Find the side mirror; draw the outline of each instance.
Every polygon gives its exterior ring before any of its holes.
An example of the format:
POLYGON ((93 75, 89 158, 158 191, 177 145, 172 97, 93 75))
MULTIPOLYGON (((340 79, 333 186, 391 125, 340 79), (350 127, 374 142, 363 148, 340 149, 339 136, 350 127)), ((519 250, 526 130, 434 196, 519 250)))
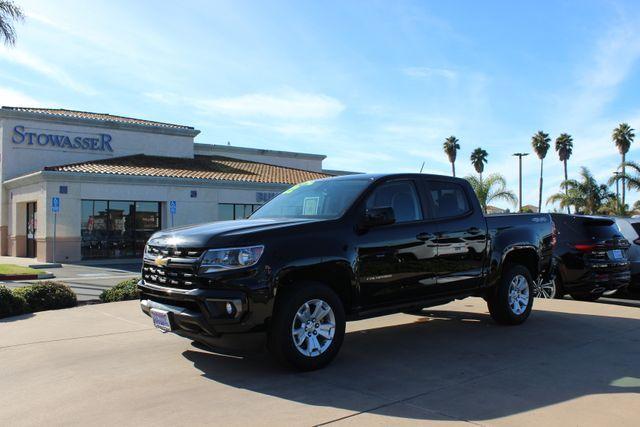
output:
POLYGON ((366 210, 365 214, 361 222, 361 226, 365 228, 370 228, 380 226, 387 225, 395 223, 395 216, 393 208, 389 207, 380 207, 366 210))

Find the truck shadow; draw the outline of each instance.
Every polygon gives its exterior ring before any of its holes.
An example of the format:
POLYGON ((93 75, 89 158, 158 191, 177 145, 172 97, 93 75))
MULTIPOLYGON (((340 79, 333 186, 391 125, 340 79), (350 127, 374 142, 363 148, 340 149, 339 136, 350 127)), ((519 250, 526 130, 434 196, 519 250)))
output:
MULTIPOLYGON (((206 378, 227 385, 308 405, 340 408, 351 411, 422 420, 486 420, 518 414, 590 395, 640 392, 640 365, 637 360, 640 337, 640 319, 610 317, 536 310, 525 324, 518 327, 502 327, 493 323, 487 314, 425 310, 425 315, 398 325, 361 330, 348 333, 339 356, 330 366, 321 371, 301 373, 285 370, 274 363, 264 351, 251 357, 232 358, 193 348, 182 353, 206 378)), ((615 411, 615 405, 600 410, 615 411)))

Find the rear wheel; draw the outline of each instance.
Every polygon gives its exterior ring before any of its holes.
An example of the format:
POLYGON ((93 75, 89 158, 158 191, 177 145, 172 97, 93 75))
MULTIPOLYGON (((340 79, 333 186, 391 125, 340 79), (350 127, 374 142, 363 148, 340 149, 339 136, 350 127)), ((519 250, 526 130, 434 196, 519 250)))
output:
POLYGON ((529 317, 533 303, 533 282, 529 270, 523 266, 515 264, 506 267, 496 287, 491 291, 487 297, 489 311, 493 319, 498 323, 508 325, 514 325, 523 323, 529 317))
POLYGON ((312 283, 304 283, 284 291, 277 301, 269 331, 268 342, 269 350, 278 361, 301 370, 312 370, 322 368, 332 361, 337 354, 344 338, 345 326, 345 318, 344 309, 340 299, 328 286, 312 283))
POLYGON ((534 297, 539 298, 547 299, 551 299, 556 298, 558 291, 557 286, 557 282, 555 278, 545 281, 541 275, 534 281, 534 297))

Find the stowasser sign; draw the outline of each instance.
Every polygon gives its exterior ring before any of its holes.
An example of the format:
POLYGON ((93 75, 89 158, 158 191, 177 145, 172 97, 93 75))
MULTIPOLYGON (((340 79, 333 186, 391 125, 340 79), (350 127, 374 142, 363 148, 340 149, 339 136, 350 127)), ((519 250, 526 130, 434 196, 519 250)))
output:
POLYGON ((112 139, 111 135, 102 133, 95 136, 70 136, 62 134, 57 134, 42 132, 42 133, 27 131, 23 125, 16 125, 13 130, 12 142, 17 145, 28 145, 38 147, 50 146, 54 148, 78 150, 104 151, 113 152, 110 143, 112 139))

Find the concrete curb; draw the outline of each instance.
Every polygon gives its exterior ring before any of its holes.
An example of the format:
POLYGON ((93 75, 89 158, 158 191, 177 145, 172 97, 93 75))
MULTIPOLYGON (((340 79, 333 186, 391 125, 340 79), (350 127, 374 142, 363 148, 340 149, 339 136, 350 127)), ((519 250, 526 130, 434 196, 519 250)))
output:
POLYGON ((55 275, 46 271, 45 273, 34 274, 28 275, 0 275, 0 281, 14 281, 35 280, 42 280, 55 278, 55 275))
POLYGON ((62 268, 62 264, 58 263, 43 263, 41 264, 31 264, 27 266, 30 268, 36 269, 55 268, 62 268))

